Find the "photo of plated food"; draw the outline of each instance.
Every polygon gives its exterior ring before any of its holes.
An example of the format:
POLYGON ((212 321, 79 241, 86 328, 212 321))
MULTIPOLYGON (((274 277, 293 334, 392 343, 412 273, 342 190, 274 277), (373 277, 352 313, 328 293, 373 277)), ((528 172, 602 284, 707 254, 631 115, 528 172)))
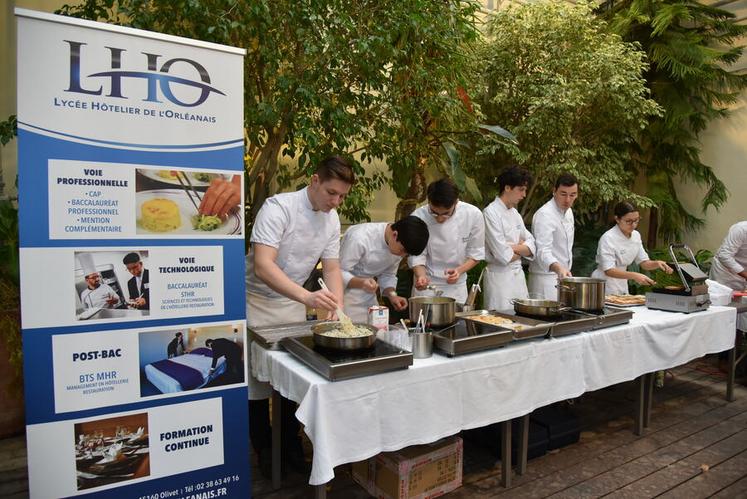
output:
POLYGON ((77 489, 83 490, 128 480, 150 476, 148 420, 147 412, 131 415, 104 419, 74 424, 77 489))
POLYGON ((210 235, 241 235, 243 228, 241 202, 241 177, 237 175, 214 172, 173 169, 152 169, 138 168, 136 179, 136 234, 191 236, 210 235))

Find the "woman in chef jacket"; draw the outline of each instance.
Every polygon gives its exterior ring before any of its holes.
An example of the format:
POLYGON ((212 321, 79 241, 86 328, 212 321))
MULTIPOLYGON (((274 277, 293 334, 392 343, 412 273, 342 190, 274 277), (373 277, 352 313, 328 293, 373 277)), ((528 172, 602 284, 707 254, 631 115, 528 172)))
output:
POLYGON ((429 235, 427 225, 420 218, 408 216, 394 223, 368 223, 356 225, 347 230, 341 244, 340 259, 344 289, 344 312, 355 322, 366 322, 369 307, 378 305, 377 291, 380 287, 382 296, 387 299, 395 310, 404 310, 408 304, 407 300, 396 293, 397 273, 402 257, 410 255, 420 255, 425 248, 429 235))
POLYGON ((418 256, 411 256, 408 262, 414 273, 414 284, 411 296, 432 296, 434 292, 426 288, 431 284, 446 297, 454 298, 457 303, 465 303, 468 294, 466 284, 467 272, 484 258, 484 221, 482 213, 479 208, 459 200, 459 190, 451 179, 445 178, 431 183, 427 190, 428 203, 414 211, 413 215, 421 219, 429 226, 429 240, 424 252, 418 256))
POLYGON ((667 273, 672 273, 672 269, 664 262, 659 260, 651 260, 643 247, 640 234, 636 229, 640 221, 640 215, 637 209, 629 202, 620 202, 614 207, 615 225, 601 236, 596 255, 597 269, 593 272, 591 277, 606 280, 605 293, 610 294, 621 295, 628 294, 628 280, 633 280, 642 285, 652 285, 656 282, 642 273, 628 271, 627 267, 635 261, 642 270, 661 270, 667 273))
MULTIPOLYGON (((710 278, 736 291, 747 291, 747 220, 732 225, 718 250, 713 258, 710 273, 710 278)), ((737 329, 747 332, 747 312, 737 315, 737 329)))

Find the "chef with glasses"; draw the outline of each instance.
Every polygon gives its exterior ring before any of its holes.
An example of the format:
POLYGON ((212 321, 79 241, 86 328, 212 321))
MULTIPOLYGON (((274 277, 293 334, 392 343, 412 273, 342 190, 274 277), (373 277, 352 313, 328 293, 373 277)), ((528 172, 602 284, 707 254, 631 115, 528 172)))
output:
POLYGON ((468 271, 484 258, 484 222, 482 213, 479 208, 459 200, 459 190, 451 179, 445 178, 429 184, 427 191, 428 203, 414 211, 413 215, 423 220, 428 225, 429 239, 425 249, 420 255, 409 257, 408 262, 414 273, 414 282, 412 296, 433 296, 434 290, 443 292, 443 296, 454 298, 457 303, 465 303, 468 293, 466 283, 468 271))
POLYGON ((628 280, 633 280, 643 286, 649 286, 655 284, 654 280, 639 272, 628 271, 627 267, 636 262, 642 270, 661 270, 667 273, 673 273, 672 269, 663 261, 650 259, 643 246, 641 236, 636 229, 640 221, 640 213, 631 203, 623 201, 617 204, 614 209, 615 225, 601 236, 596 256, 597 267, 591 277, 606 280, 605 293, 613 295, 628 295, 628 280))

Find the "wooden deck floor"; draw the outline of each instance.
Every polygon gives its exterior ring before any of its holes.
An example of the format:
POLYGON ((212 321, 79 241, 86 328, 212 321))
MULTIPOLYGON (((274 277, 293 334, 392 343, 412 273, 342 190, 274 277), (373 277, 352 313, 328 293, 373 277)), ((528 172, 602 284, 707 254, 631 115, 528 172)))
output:
MULTIPOLYGON (((747 498, 747 387, 738 383, 735 391, 737 401, 726 403, 724 375, 715 366, 716 358, 695 360, 668 373, 664 387, 655 389, 651 425, 640 438, 632 433, 636 387, 632 382, 587 394, 574 401, 574 409, 581 419, 583 431, 579 442, 530 461, 525 476, 514 475, 511 489, 500 488, 500 465, 489 452, 465 440, 463 487, 443 497, 464 499, 481 498, 638 498, 642 497, 697 498, 702 497, 747 498)), ((25 441, 22 436, 0 441, 0 497, 19 498, 28 496, 25 441)), ((265 499, 305 498, 313 496, 313 491, 306 483, 307 477, 291 472, 285 476, 282 489, 275 492, 255 467, 252 472, 254 497, 265 499)), ((352 499, 369 497, 350 477, 348 465, 336 469, 336 478, 328 488, 328 497, 352 499)))

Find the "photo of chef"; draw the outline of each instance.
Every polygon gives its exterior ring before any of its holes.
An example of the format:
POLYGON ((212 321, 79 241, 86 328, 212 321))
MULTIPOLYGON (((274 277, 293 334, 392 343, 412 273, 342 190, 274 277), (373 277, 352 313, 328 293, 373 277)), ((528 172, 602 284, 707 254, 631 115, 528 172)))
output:
POLYGON ((241 235, 243 231, 242 210, 242 177, 229 172, 209 171, 199 171, 190 169, 138 168, 136 178, 136 230, 137 234, 162 235, 241 235))
POLYGON ((148 423, 147 413, 130 415, 74 424, 77 484, 77 489, 82 490, 149 476, 150 470, 148 423))
POLYGON ((149 272, 147 267, 148 251, 91 251, 75 253, 75 273, 76 319, 81 320, 94 320, 123 318, 136 319, 150 314, 150 290, 149 272))
POLYGON ((238 325, 220 325, 139 333, 141 396, 145 397, 169 393, 175 393, 244 382, 244 328, 238 325))

